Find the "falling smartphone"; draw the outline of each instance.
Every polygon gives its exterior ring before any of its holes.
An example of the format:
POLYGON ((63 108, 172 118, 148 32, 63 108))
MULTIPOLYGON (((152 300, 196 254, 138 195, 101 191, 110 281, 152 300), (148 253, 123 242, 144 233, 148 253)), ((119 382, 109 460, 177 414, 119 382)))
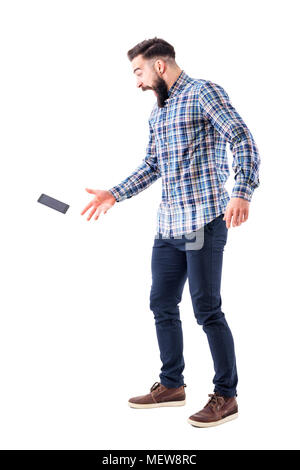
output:
POLYGON ((70 206, 67 204, 60 201, 45 194, 41 194, 37 201, 38 202, 47 206, 60 212, 65 214, 70 206))

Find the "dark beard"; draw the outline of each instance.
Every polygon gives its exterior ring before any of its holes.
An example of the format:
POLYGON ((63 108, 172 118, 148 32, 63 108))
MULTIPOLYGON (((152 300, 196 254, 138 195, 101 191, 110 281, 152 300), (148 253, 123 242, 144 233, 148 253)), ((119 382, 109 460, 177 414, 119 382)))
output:
POLYGON ((156 91, 157 95, 157 103, 160 108, 164 107, 165 103, 165 101, 168 97, 168 88, 166 83, 161 77, 157 76, 157 78, 152 88, 156 91))

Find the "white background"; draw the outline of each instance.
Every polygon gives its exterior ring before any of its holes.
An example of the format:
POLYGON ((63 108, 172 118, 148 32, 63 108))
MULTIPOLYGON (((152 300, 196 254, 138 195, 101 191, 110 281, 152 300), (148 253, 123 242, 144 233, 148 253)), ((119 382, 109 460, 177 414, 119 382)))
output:
MULTIPOLYGON (((2 1, 0 10, 1 220, 0 447, 8 449, 299 449, 299 327, 299 188, 299 74, 297 68, 299 47, 297 1, 155 1, 148 2, 54 1, 2 1), (127 407, 129 397, 147 393, 158 377, 161 366, 153 316, 149 308, 151 277, 150 261, 162 180, 135 197, 117 204, 108 213, 88 222, 80 213, 92 197, 84 188, 107 189, 124 179, 144 158, 148 135, 148 117, 156 98, 152 91, 139 91, 126 52, 140 41, 158 36, 175 46, 177 63, 191 77, 209 79, 223 86, 253 134, 261 154, 260 186, 254 194, 247 223, 229 230, 224 256, 222 287, 223 310, 234 335, 239 376, 238 397, 240 419, 212 429, 198 429, 186 423, 189 416, 203 407, 212 391, 213 366, 205 334, 195 320, 187 284, 180 307, 183 326, 187 404, 183 407, 136 410, 127 407), (36 202, 42 192, 71 205, 65 216, 36 202)), ((226 186, 231 192, 233 175, 226 186)))

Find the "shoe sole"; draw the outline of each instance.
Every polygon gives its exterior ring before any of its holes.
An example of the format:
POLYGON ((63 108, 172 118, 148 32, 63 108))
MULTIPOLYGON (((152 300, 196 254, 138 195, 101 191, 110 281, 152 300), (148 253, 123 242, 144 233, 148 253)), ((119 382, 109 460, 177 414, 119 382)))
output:
POLYGON ((164 402, 149 404, 139 404, 128 401, 129 406, 133 408, 143 409, 148 408, 166 407, 170 407, 181 406, 185 405, 186 401, 187 400, 184 400, 180 401, 176 401, 164 402))
POLYGON ((213 422, 201 422, 193 420, 189 418, 188 421, 190 424, 196 427, 211 427, 219 425, 235 419, 238 418, 238 413, 236 413, 231 415, 230 415, 220 420, 213 422))

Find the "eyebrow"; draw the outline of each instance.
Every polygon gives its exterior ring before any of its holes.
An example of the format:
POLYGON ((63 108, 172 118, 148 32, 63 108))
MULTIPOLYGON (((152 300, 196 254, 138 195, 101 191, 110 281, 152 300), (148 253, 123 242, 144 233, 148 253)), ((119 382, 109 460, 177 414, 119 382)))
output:
POLYGON ((138 70, 142 70, 140 69, 142 68, 138 67, 134 69, 133 73, 137 72, 135 71, 138 70))

